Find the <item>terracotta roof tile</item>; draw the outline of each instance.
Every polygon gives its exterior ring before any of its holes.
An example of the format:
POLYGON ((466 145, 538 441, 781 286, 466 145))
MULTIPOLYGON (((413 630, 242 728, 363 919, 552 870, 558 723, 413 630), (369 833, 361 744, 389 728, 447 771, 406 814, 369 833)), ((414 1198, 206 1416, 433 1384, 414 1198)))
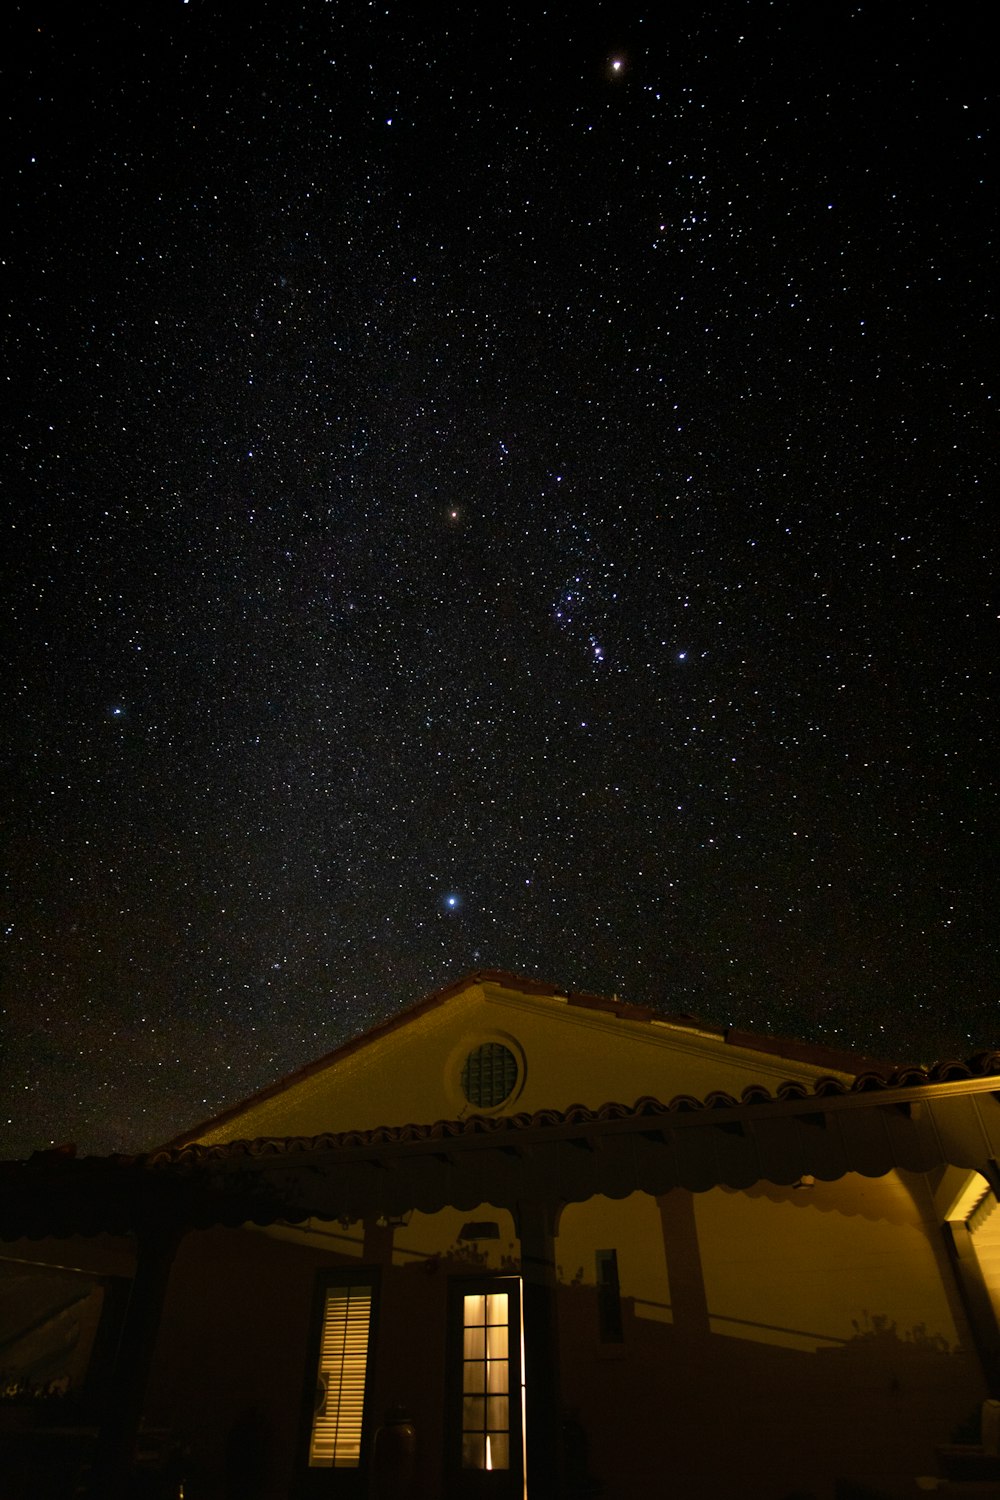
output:
POLYGON ((795 1079, 779 1083, 771 1094, 764 1085, 754 1084, 744 1090, 739 1101, 723 1091, 711 1091, 703 1101, 684 1093, 666 1102, 647 1096, 629 1106, 613 1100, 595 1110, 577 1103, 563 1110, 546 1109, 530 1114, 469 1116, 459 1121, 438 1121, 428 1125, 380 1126, 374 1130, 323 1134, 315 1137, 203 1144, 194 1142, 164 1147, 145 1158, 152 1164, 175 1162, 184 1158, 201 1159, 238 1154, 259 1155, 275 1150, 318 1149, 404 1142, 487 1134, 510 1134, 525 1130, 700 1111, 743 1108, 751 1112, 756 1105, 883 1093, 934 1084, 1000 1077, 1000 1051, 979 1054, 965 1063, 953 1062, 927 1069, 910 1066, 894 1070, 893 1074, 862 1073, 848 1085, 834 1077, 819 1078, 812 1087, 795 1079))
MULTIPOLYGON (((745 1180, 744 1129, 756 1143, 753 1171, 767 1175, 770 1132, 755 1133, 755 1118, 779 1117, 820 1175, 857 1171, 877 1176, 899 1165, 922 1171, 951 1160, 983 1170, 979 1152, 1000 1152, 1000 1055, 999 1051, 929 1069, 903 1068, 890 1075, 864 1075, 848 1085, 837 1079, 819 1079, 813 1088, 791 1079, 771 1093, 757 1084, 738 1102, 719 1090, 702 1101, 682 1094, 665 1103, 647 1096, 628 1106, 619 1102, 508 1116, 480 1117, 314 1136, 173 1145, 149 1154, 74 1159, 65 1152, 39 1152, 27 1162, 0 1162, 0 1232, 7 1236, 128 1231, 134 1224, 176 1215, 190 1226, 267 1222, 284 1216, 286 1185, 300 1217, 329 1209, 340 1190, 337 1172, 328 1178, 316 1158, 328 1153, 377 1159, 380 1151, 424 1149, 434 1179, 424 1212, 448 1203, 453 1171, 461 1174, 463 1152, 524 1143, 528 1153, 578 1137, 603 1134, 609 1143, 582 1177, 587 1192, 607 1191, 605 1168, 610 1158, 630 1183, 647 1155, 633 1150, 628 1136, 664 1144, 656 1192, 678 1183, 699 1190, 722 1181, 739 1187, 745 1180), (907 1132, 900 1157, 896 1131, 847 1132, 835 1127, 845 1111, 882 1109, 896 1094, 907 1132), (832 1130, 817 1133, 802 1121, 805 1112, 828 1115, 832 1130), (912 1113, 908 1107, 925 1089, 929 1110, 912 1113), (944 1147, 937 1119, 946 1123, 950 1146, 944 1147), (686 1139, 684 1151, 675 1150, 678 1132, 686 1139), (256 1160, 261 1174, 244 1169, 256 1160)), ((786 1182, 787 1153, 782 1149, 773 1160, 774 1181, 786 1182)), ((508 1152, 499 1151, 493 1169, 509 1185, 508 1152)), ((355 1175, 356 1190, 374 1201, 384 1186, 363 1187, 355 1175)))

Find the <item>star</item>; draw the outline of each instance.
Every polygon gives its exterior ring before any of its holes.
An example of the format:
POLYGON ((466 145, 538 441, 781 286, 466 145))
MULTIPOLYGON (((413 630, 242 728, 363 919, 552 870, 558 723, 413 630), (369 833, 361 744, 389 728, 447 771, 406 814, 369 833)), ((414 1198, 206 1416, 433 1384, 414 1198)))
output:
MULTIPOLYGON (((15 159, 31 165, 31 206, 9 248, 19 274, 67 287, 88 263, 86 310, 67 318, 61 296, 21 299, 14 334, 46 371, 18 421, 17 572, 6 584, 3 663, 16 687, 13 834, 22 859, 0 981, 0 1014, 14 1019, 2 1079, 19 1106, 7 1154, 74 1135, 88 1151, 151 1144, 270 1080, 275 1056, 300 1064, 455 974, 471 957, 557 982, 819 1040, 834 1016, 844 1041, 907 1056, 995 1044, 996 936, 980 805, 995 792, 988 637, 979 586, 996 548, 982 500, 993 467, 984 308, 986 202, 977 121, 896 65, 869 7, 852 8, 851 47, 871 54, 863 85, 845 100, 837 51, 816 54, 809 80, 788 80, 781 27, 675 26, 667 62, 630 22, 551 26, 537 6, 512 6, 502 46, 467 58, 460 28, 392 6, 391 48, 306 6, 248 57, 154 45, 114 72, 114 108, 102 107, 103 61, 81 53, 79 110, 49 118, 42 151, 29 57, 11 94, 15 159), (34 1023, 60 996, 67 1035, 105 1033, 104 1048, 40 1050, 34 1023), (102 163, 102 192, 65 191, 66 153, 102 163), (734 132, 727 78, 754 88, 734 132), (862 233, 865 203, 883 204, 886 236, 862 233), (171 996, 183 995, 183 1048, 172 1041, 171 996), (206 104, 187 125, 178 101, 191 88, 206 104), (844 163, 856 153, 867 165, 863 194, 844 163)), ((963 78, 972 60, 961 32, 910 6, 906 55, 963 78)))

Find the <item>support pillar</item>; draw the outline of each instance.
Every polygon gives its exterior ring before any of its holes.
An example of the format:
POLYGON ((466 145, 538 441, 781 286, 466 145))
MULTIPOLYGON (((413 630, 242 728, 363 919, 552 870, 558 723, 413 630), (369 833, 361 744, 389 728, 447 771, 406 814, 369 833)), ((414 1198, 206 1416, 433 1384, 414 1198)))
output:
POLYGON ((990 1394, 995 1396, 1000 1390, 1000 1331, 989 1290, 985 1282, 968 1225, 960 1221, 947 1221, 942 1227, 972 1336, 979 1355, 990 1394))
POLYGON ((674 1329, 678 1336, 695 1341, 708 1337, 710 1328, 708 1305, 697 1232, 693 1195, 689 1190, 678 1187, 656 1198, 660 1215, 674 1329))
POLYGON ((527 1492, 531 1500, 560 1500, 562 1492, 561 1391, 559 1368, 555 1237, 561 1205, 543 1202, 518 1202, 516 1213, 521 1252, 524 1355, 527 1492))
POLYGON ((363 1242, 362 1259, 364 1264, 369 1265, 391 1266, 394 1235, 394 1228, 382 1219, 366 1218, 363 1222, 363 1242))
POLYGON ((87 1493, 91 1500, 122 1500, 127 1495, 136 1442, 143 1414, 147 1385, 171 1268, 183 1232, 173 1224, 144 1227, 136 1233, 136 1268, 121 1330, 116 1360, 108 1385, 87 1493))

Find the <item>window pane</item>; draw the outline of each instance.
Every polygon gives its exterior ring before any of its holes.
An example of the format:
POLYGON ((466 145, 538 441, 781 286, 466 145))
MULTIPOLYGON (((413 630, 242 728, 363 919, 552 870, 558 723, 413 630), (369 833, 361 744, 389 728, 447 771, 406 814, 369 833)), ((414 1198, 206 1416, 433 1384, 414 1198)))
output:
POLYGON ((486 1298, 488 1315, 486 1321, 492 1325, 497 1324, 508 1325, 508 1293, 491 1294, 486 1298))
POLYGON ((462 1440, 462 1467, 467 1468, 484 1469, 486 1464, 485 1449, 485 1439, 482 1433, 465 1433, 462 1440))
POLYGON ((485 1043, 470 1052, 462 1069, 461 1079, 466 1098, 476 1106, 490 1108, 498 1106, 508 1098, 516 1085, 518 1068, 516 1059, 509 1049, 498 1043, 485 1043))
POLYGON ((488 1467, 495 1469, 509 1469, 509 1439, 507 1433, 488 1433, 486 1439, 488 1458, 488 1467))
POLYGON ((509 1405, 507 1396, 491 1396, 486 1403, 486 1419, 485 1426, 492 1431, 500 1430, 505 1431, 509 1428, 509 1405))
POLYGON ((464 1359, 483 1359, 485 1355, 485 1330, 481 1328, 474 1328, 464 1330, 463 1348, 464 1347, 464 1359))
POLYGON ((485 1366, 487 1378, 486 1383, 486 1389, 491 1393, 505 1394, 509 1391, 508 1376, 509 1363, 505 1360, 492 1360, 485 1366))
POLYGON ((464 1299, 464 1325, 467 1327, 484 1324, 485 1320, 484 1310, 487 1298, 483 1295, 466 1295, 464 1299))
MULTIPOLYGON (((470 1393, 483 1392, 486 1386, 486 1373, 487 1367, 484 1361, 465 1361, 463 1375, 463 1390, 470 1393)), ((492 1385, 489 1389, 495 1389, 492 1385)))
POLYGON ((463 1430, 468 1431, 474 1431, 483 1432, 486 1426, 485 1416, 486 1404, 485 1398, 481 1396, 464 1396, 463 1401, 463 1430))
POLYGON ((487 1328, 487 1354, 490 1359, 498 1358, 505 1360, 508 1356, 508 1331, 506 1325, 487 1328))

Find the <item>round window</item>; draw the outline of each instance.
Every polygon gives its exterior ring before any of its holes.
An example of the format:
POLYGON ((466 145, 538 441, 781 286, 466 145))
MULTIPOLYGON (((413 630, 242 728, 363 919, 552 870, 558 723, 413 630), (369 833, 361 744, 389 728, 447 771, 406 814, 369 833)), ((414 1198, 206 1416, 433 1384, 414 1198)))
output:
POLYGON ((514 1091, 518 1076, 518 1065, 514 1054, 501 1043, 483 1043, 469 1053, 462 1068, 461 1081, 465 1097, 471 1104, 480 1108, 493 1108, 502 1104, 514 1091))

